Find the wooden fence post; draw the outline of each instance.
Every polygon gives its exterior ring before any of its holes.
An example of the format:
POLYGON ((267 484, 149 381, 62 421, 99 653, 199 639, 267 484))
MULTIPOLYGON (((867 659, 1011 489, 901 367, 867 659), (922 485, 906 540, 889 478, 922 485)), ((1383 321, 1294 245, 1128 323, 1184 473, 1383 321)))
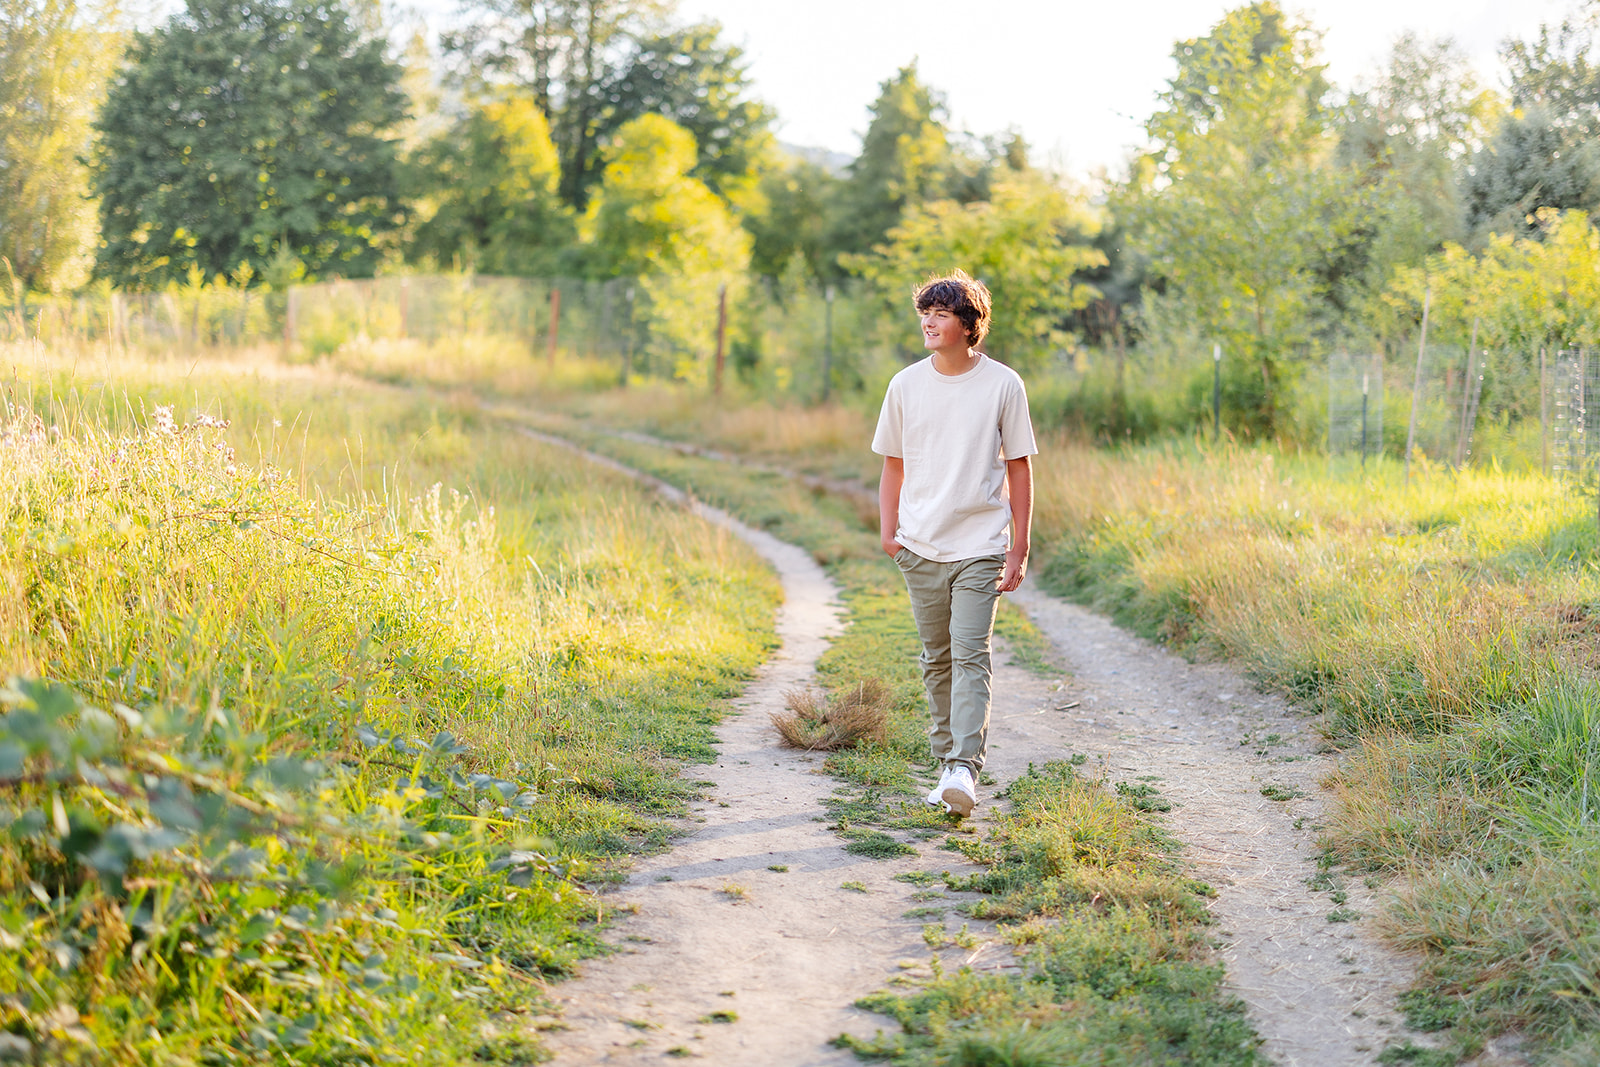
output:
POLYGON ((1405 458, 1405 482, 1409 486, 1412 456, 1414 445, 1418 407, 1422 385, 1425 347, 1429 322, 1429 313, 1431 301, 1431 285, 1425 289, 1424 308, 1420 334, 1419 345, 1411 402, 1405 458))
POLYGON ((719 303, 715 363, 714 393, 720 396, 722 391, 725 357, 726 309, 727 286, 725 282, 719 288, 719 303))
POLYGON ((552 287, 550 297, 550 319, 548 328, 547 349, 547 363, 552 369, 555 364, 559 330, 561 292, 559 287, 552 287))

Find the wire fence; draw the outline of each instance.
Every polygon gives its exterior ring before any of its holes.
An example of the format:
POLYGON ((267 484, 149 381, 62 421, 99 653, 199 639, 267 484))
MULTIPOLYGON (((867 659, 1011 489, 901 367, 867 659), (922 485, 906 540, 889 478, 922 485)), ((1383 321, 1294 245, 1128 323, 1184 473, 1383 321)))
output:
MULTIPOLYGON (((101 286, 70 296, 0 304, 0 338, 75 342, 117 349, 186 354, 233 346, 274 345, 289 359, 349 361, 356 370, 401 374, 421 360, 448 361, 488 352, 503 364, 586 360, 597 380, 650 376, 711 382, 720 356, 726 374, 765 394, 812 402, 840 394, 880 392, 884 379, 921 352, 910 315, 860 286, 720 289, 691 291, 638 280, 526 279, 461 273, 315 282, 277 291, 209 283, 128 294, 101 286), (417 348, 408 364, 351 354, 384 346, 417 348)), ((1309 382, 1325 381, 1325 394, 1303 394, 1302 415, 1331 455, 1405 457, 1456 468, 1492 461, 1590 485, 1600 456, 1600 354, 1577 348, 1551 352, 1492 348, 1469 336, 1456 343, 1430 343, 1421 353, 1404 337, 1366 351, 1342 351, 1300 364, 1309 382)), ((1171 353, 1148 377, 1147 388, 1181 392, 1187 379, 1212 378, 1211 344, 1197 341, 1171 353)), ((1084 372, 1066 352, 1027 371, 1043 405, 1074 392, 1084 372)), ((1205 400, 1185 416, 1209 431, 1211 407, 1205 400)))

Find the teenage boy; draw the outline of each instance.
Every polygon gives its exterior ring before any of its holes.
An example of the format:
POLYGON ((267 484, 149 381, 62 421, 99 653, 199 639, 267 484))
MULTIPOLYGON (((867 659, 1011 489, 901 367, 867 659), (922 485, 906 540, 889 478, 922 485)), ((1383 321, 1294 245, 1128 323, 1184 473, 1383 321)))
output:
POLYGON ((913 299, 930 356, 897 373, 888 386, 872 447, 884 459, 879 491, 881 544, 903 572, 922 648, 920 663, 930 706, 932 755, 942 764, 941 778, 926 800, 965 817, 977 803, 975 780, 985 761, 991 694, 991 640, 999 593, 1014 591, 1023 579, 1029 554, 1032 507, 1031 456, 1037 452, 1023 383, 1019 375, 977 350, 990 324, 991 302, 987 287, 959 271, 924 283, 913 299))

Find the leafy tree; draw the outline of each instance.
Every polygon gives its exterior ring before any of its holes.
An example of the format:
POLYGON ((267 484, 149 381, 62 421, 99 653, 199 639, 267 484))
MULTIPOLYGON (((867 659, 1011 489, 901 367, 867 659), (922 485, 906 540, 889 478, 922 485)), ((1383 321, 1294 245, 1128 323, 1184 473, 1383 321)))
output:
POLYGON ((1014 365, 1036 365, 1067 340, 1063 330, 1072 312, 1086 305, 1097 291, 1075 279, 1083 269, 1104 265, 1105 256, 1087 243, 1100 227, 1081 197, 1074 196, 1042 172, 1030 170, 995 179, 990 200, 964 204, 950 199, 911 205, 874 255, 846 260, 899 304, 929 273, 958 267, 981 279, 993 292, 996 314, 984 349, 1014 365))
POLYGON ((600 136, 608 113, 607 88, 622 79, 633 42, 651 37, 659 27, 665 5, 658 0, 476 0, 468 6, 477 14, 464 28, 444 36, 445 48, 463 60, 468 76, 488 83, 517 86, 531 93, 535 106, 549 118, 561 163, 561 193, 568 203, 582 210, 601 165, 600 136))
POLYGON ((185 276, 191 266, 210 276, 233 273, 244 263, 258 275, 283 247, 315 273, 369 274, 377 263, 380 243, 398 224, 396 144, 387 135, 405 116, 399 69, 384 56, 385 42, 362 34, 338 0, 191 0, 186 10, 152 32, 135 35, 126 67, 113 83, 95 127, 101 138, 92 173, 103 233, 96 272, 130 287, 159 286, 185 276))
POLYGON ((756 207, 743 213, 742 223, 752 236, 751 268, 756 274, 775 282, 783 276, 797 256, 805 266, 804 276, 818 282, 831 276, 834 270, 827 251, 829 210, 836 201, 839 179, 824 165, 814 160, 784 153, 762 174, 753 197, 756 207))
POLYGON ((1410 33, 1397 40, 1383 74, 1369 87, 1348 97, 1342 112, 1337 162, 1354 171, 1353 225, 1345 242, 1326 259, 1321 274, 1334 313, 1371 315, 1373 298, 1382 292, 1398 266, 1413 265, 1448 241, 1464 238, 1463 207, 1459 190, 1467 158, 1483 139, 1500 105, 1496 95, 1478 85, 1466 56, 1448 39, 1427 43, 1410 33))
POLYGON ((20 285, 39 292, 73 286, 86 275, 94 232, 94 206, 88 199, 88 174, 79 159, 89 150, 92 119, 121 41, 114 7, 78 4, 75 0, 0 0, 0 251, 20 285))
POLYGON ((598 127, 598 139, 605 141, 628 122, 648 112, 664 115, 693 134, 698 148, 698 162, 692 173, 725 199, 737 201, 754 184, 771 151, 773 109, 749 96, 749 82, 741 48, 720 43, 721 24, 708 21, 639 41, 619 67, 619 75, 605 87, 606 112, 598 127))
POLYGON ((748 268, 750 239, 721 200, 700 180, 691 176, 698 159, 692 134, 661 115, 645 114, 622 127, 604 153, 606 163, 600 186, 584 221, 592 269, 599 277, 638 277, 647 299, 634 308, 649 324, 652 342, 662 354, 672 359, 678 377, 702 378, 716 325, 718 289, 726 284, 736 291, 748 268))
POLYGON ((921 82, 914 62, 881 84, 879 98, 870 107, 872 118, 863 139, 861 152, 848 168, 845 179, 839 186, 830 241, 834 253, 865 253, 884 240, 909 205, 944 199, 950 164, 950 147, 943 121, 943 99, 921 82))
POLYGON ((1557 27, 1542 26, 1535 40, 1509 42, 1502 52, 1508 71, 1513 112, 1504 119, 1492 140, 1474 155, 1465 190, 1468 225, 1480 235, 1490 231, 1541 232, 1533 219, 1539 208, 1600 210, 1600 67, 1589 62, 1595 46, 1596 19, 1591 14, 1565 21, 1557 27))
POLYGON ((1275 2, 1262 2, 1228 12, 1207 37, 1179 43, 1174 54, 1178 69, 1161 98, 1163 107, 1145 123, 1153 148, 1140 158, 1123 200, 1125 214, 1153 273, 1180 298, 1194 320, 1257 371, 1258 389, 1244 401, 1245 430, 1275 433, 1286 365, 1307 342, 1320 297, 1317 269, 1324 250, 1344 242, 1349 223, 1339 209, 1342 191, 1337 172, 1329 167, 1335 143, 1316 34, 1288 20, 1275 2))
POLYGON ((430 190, 434 211, 417 230, 412 253, 433 256, 437 262, 448 263, 458 255, 465 264, 485 273, 533 276, 555 274, 560 256, 571 248, 577 235, 570 211, 558 195, 559 167, 547 120, 527 96, 491 100, 476 105, 456 126, 429 143, 417 163, 425 189, 430 190))

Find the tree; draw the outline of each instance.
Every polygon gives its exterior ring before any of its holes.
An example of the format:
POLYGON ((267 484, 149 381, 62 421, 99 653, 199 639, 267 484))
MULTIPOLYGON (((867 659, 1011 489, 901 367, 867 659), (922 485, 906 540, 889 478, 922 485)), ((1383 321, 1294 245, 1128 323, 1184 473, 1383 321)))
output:
POLYGON ((996 178, 990 200, 964 204, 952 199, 912 205, 873 255, 847 260, 893 300, 902 301, 929 273, 958 267, 983 281, 993 294, 996 311, 985 350, 1016 366, 1037 365, 1065 341, 1064 328, 1072 313, 1086 304, 1097 292, 1077 279, 1081 271, 1105 264, 1105 256, 1087 243, 1100 226, 1081 197, 1073 195, 1044 173, 1031 170, 996 178))
POLYGON ((737 201, 753 185, 771 153, 771 108, 749 96, 749 82, 741 48, 720 43, 721 24, 708 21, 636 42, 630 55, 619 65, 619 74, 604 88, 606 112, 598 126, 597 137, 603 142, 628 122, 648 112, 663 115, 692 133, 698 147, 698 162, 692 173, 726 200, 737 201))
POLYGON ((1257 371, 1258 385, 1245 402, 1245 429, 1263 434, 1277 431, 1279 397, 1287 364, 1310 339, 1320 293, 1316 269, 1324 250, 1342 245, 1349 223, 1339 210, 1342 191, 1338 173, 1329 167, 1335 142, 1316 35, 1305 26, 1290 23, 1275 2, 1262 2, 1228 12, 1207 37, 1180 43, 1173 54, 1179 68, 1161 97, 1163 106, 1145 124, 1153 148, 1139 159, 1122 200, 1133 234, 1155 273, 1183 303, 1191 317, 1257 371))
POLYGON ((749 266, 749 239, 724 204, 702 181, 691 176, 697 161, 693 135, 663 116, 646 114, 623 126, 605 150, 602 183, 584 222, 593 272, 600 277, 638 277, 647 299, 635 312, 647 318, 653 344, 675 362, 675 374, 688 378, 702 377, 717 318, 717 293, 723 284, 737 289, 749 266))
POLYGON ((830 242, 834 254, 866 253, 884 240, 890 229, 897 225, 908 204, 944 199, 951 151, 943 122, 944 106, 941 98, 921 82, 914 62, 880 85, 880 95, 870 108, 872 117, 863 139, 861 152, 849 166, 839 189, 830 242))
POLYGON ((399 69, 384 56, 385 42, 359 33, 339 0, 189 0, 187 10, 152 32, 135 35, 126 67, 114 82, 95 126, 101 138, 92 171, 103 236, 96 272, 129 287, 161 286, 197 268, 208 277, 233 273, 245 263, 259 276, 282 247, 303 261, 310 273, 370 274, 378 260, 380 244, 402 219, 397 197, 396 142, 387 135, 405 116, 399 69))
POLYGON ((493 85, 512 85, 531 92, 535 106, 549 118, 561 163, 563 199, 581 211, 601 165, 600 136, 608 111, 607 88, 622 79, 632 42, 648 38, 659 28, 664 5, 660 0, 474 0, 478 16, 463 29, 444 36, 445 48, 463 60, 469 77, 493 85))
POLYGON ((94 234, 94 206, 88 199, 88 174, 79 159, 89 151, 92 119, 121 40, 114 6, 80 6, 75 0, 0 0, 0 251, 20 285, 35 291, 67 289, 86 277, 94 234))
POLYGON ((570 250, 577 236, 571 213, 558 195, 559 165, 546 118, 525 95, 480 102, 456 125, 427 145, 416 164, 434 212, 418 228, 412 252, 449 264, 458 255, 464 263, 484 273, 535 276, 555 274, 561 256, 570 250))
POLYGON ((1474 155, 1465 185, 1467 223, 1479 237, 1491 231, 1539 234, 1534 218, 1539 208, 1600 210, 1600 69, 1589 62, 1596 42, 1593 13, 1552 26, 1543 25, 1534 40, 1509 42, 1501 52, 1509 74, 1512 113, 1505 117, 1493 139, 1474 155))
POLYGON ((1398 267, 1414 265, 1447 242, 1464 238, 1463 206, 1460 191, 1466 161, 1483 140, 1501 102, 1477 83, 1468 58, 1448 38, 1428 43, 1408 33, 1396 42, 1385 70, 1368 88, 1350 95, 1341 112, 1337 163, 1354 171, 1353 226, 1344 244, 1325 260, 1321 271, 1324 288, 1335 314, 1374 315, 1373 298, 1383 290, 1398 267))
POLYGON ((740 220, 752 237, 751 268, 758 275, 775 283, 788 269, 797 255, 804 264, 805 274, 816 283, 832 276, 834 268, 827 251, 829 207, 836 202, 838 179, 822 162, 783 152, 774 165, 763 172, 753 198, 757 209, 746 211, 740 220))

